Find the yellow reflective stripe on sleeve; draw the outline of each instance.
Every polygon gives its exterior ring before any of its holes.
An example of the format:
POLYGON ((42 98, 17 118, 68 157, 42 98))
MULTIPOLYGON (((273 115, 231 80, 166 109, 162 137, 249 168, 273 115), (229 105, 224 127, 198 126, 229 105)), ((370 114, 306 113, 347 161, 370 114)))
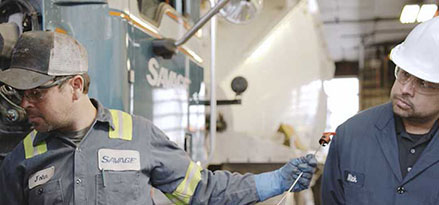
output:
POLYGON ((25 154, 25 158, 28 159, 29 159, 40 154, 47 152, 47 146, 45 142, 43 142, 39 144, 35 147, 33 146, 33 142, 37 134, 37 132, 38 131, 34 130, 32 132, 27 135, 23 141, 25 154))
POLYGON ((132 140, 132 116, 127 113, 117 110, 110 110, 111 115, 112 117, 112 121, 114 125, 114 130, 110 128, 109 133, 109 137, 113 139, 120 139, 130 141, 132 140))
POLYGON ((164 195, 172 202, 176 205, 186 205, 186 204, 171 194, 169 194, 169 193, 164 195))
POLYGON ((184 180, 180 183, 176 189, 172 194, 172 196, 178 199, 183 204, 189 204, 190 201, 200 180, 201 180, 201 171, 202 169, 198 165, 191 161, 187 170, 184 180))

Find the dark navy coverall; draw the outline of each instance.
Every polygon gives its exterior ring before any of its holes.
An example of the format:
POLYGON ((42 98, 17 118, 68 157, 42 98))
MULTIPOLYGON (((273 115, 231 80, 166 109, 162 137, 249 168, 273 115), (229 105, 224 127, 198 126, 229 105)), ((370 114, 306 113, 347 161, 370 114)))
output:
POLYGON ((396 136, 394 116, 391 103, 387 103, 362 112, 348 120, 337 128, 336 135, 332 141, 324 170, 322 189, 322 202, 326 205, 340 204, 365 205, 420 205, 439 204, 439 145, 438 132, 431 140, 409 173, 403 179, 400 168, 398 146, 396 136))

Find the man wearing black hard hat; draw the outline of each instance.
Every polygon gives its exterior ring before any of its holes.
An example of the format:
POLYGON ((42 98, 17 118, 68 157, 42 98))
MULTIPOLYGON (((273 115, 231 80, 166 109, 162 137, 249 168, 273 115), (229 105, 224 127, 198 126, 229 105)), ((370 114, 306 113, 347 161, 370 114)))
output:
POLYGON ((292 191, 299 191, 308 187, 317 161, 313 155, 294 159, 276 171, 256 175, 250 174, 242 175, 221 171, 213 172, 201 168, 189 158, 185 152, 167 138, 165 134, 146 119, 120 111, 105 108, 97 101, 87 96, 89 81, 87 74, 87 54, 81 44, 69 36, 53 32, 24 32, 13 51, 10 69, 0 72, 0 81, 20 91, 22 95, 21 105, 26 111, 30 122, 34 128, 5 160, 0 168, 0 204, 154 204, 149 193, 152 186, 162 191, 176 204, 251 204, 282 193, 288 189, 303 171, 302 177, 294 187, 292 191))

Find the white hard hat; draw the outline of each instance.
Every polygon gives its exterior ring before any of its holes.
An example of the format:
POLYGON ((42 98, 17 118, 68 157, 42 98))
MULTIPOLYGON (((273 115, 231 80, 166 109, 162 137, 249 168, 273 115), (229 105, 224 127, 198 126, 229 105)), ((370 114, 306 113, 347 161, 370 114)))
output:
POLYGON ((409 34, 403 43, 400 44, 393 48, 391 52, 390 57, 396 65, 409 73, 421 79, 435 83, 439 83, 439 16, 416 26, 409 34))

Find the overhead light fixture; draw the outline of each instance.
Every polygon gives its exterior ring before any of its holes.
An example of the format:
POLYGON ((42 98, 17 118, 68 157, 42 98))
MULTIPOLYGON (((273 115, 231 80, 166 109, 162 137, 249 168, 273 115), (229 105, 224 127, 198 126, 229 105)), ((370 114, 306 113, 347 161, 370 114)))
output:
POLYGON ((400 20, 400 22, 405 24, 408 23, 423 22, 428 20, 432 18, 437 15, 438 6, 435 4, 422 4, 424 5, 420 6, 417 4, 407 4, 409 5, 405 5, 401 13, 400 20))
POLYGON ((435 4, 424 4, 420 9, 420 10, 417 16, 417 21, 419 22, 423 22, 428 20, 434 17, 438 8, 439 7, 435 4))
POLYGON ((262 10, 263 0, 232 0, 227 4, 226 4, 224 8, 220 10, 221 13, 225 19, 232 23, 237 24, 244 24, 249 22, 256 17, 258 13, 262 10))
POLYGON ((418 14, 420 10, 420 6, 416 4, 408 4, 410 5, 405 5, 401 13, 400 20, 400 22, 405 24, 406 23, 414 23, 416 20, 418 16, 418 14))

